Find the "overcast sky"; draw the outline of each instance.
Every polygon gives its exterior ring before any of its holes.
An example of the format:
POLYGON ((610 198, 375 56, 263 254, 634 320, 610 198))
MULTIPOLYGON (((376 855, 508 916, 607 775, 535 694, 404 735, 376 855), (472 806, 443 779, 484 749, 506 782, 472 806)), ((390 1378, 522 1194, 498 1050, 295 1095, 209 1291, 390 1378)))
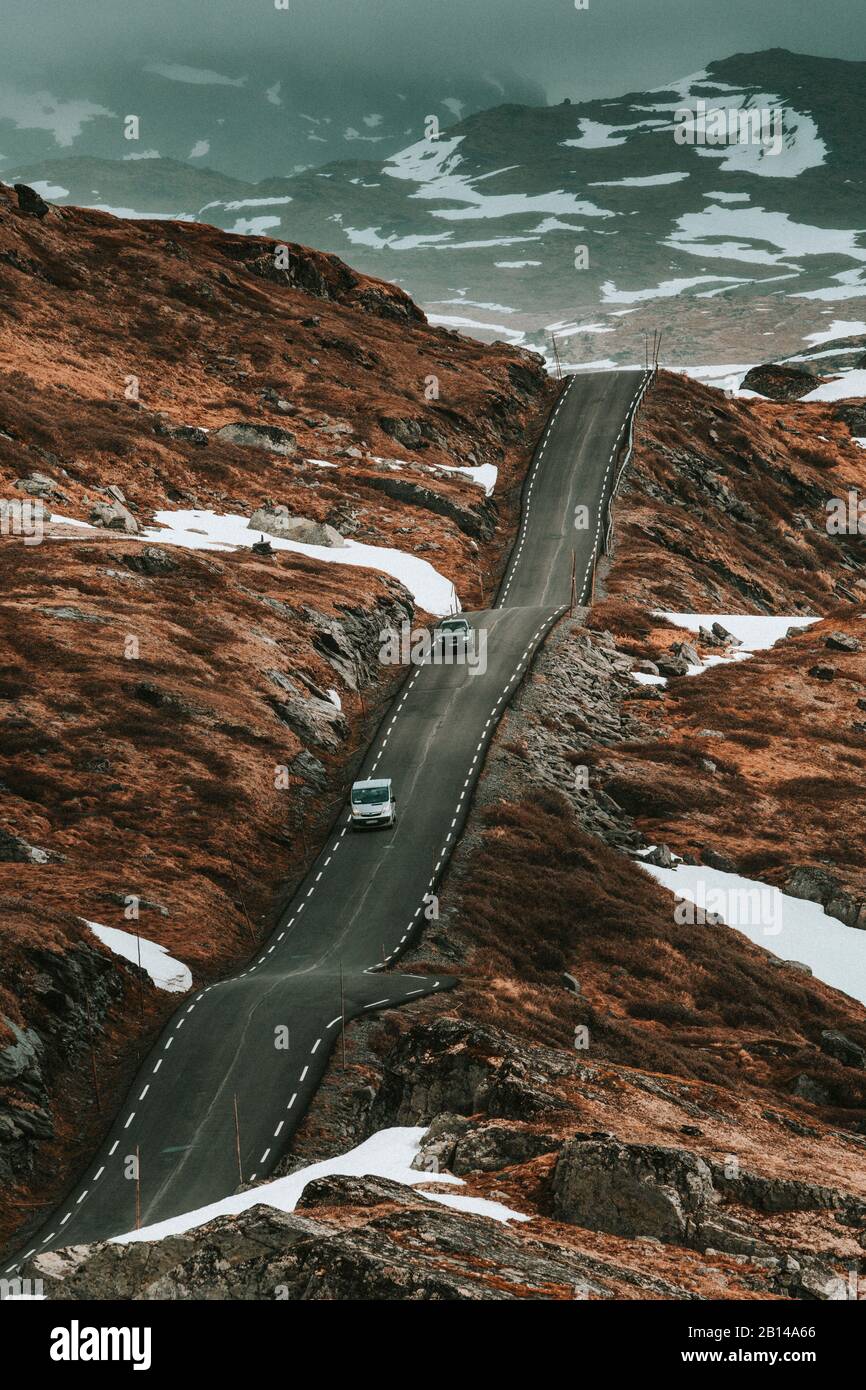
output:
POLYGON ((107 65, 169 61, 213 68, 235 78, 284 63, 287 74, 299 67, 316 71, 324 84, 350 85, 354 70, 396 89, 422 67, 429 75, 470 72, 493 75, 512 72, 541 85, 551 101, 570 95, 577 99, 643 88, 703 67, 708 61, 738 52, 778 46, 830 57, 866 59, 866 4, 861 0, 589 0, 586 11, 577 11, 573 0, 288 0, 288 11, 276 10, 275 0, 0 0, 3 28, 0 74, 26 81, 61 79, 64 87, 107 65))

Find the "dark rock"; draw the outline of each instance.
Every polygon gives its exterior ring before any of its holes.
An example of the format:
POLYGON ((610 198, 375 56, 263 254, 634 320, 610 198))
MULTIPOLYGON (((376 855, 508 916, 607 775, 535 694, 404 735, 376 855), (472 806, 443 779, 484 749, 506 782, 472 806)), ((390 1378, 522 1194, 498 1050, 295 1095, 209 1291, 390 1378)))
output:
POLYGON ((471 1120, 459 1115, 449 1114, 437 1117, 424 1137, 413 1166, 427 1172, 449 1171, 459 1176, 472 1172, 490 1172, 525 1163, 537 1157, 558 1150, 564 1141, 558 1135, 503 1121, 471 1120))
POLYGON ((590 1229, 627 1237, 654 1236, 665 1242, 681 1245, 696 1245, 701 1224, 721 1203, 714 1188, 711 1169, 704 1159, 688 1151, 651 1145, 623 1144, 616 1140, 586 1141, 578 1137, 563 1145, 554 1172, 554 1209, 558 1219, 590 1229))
POLYGON ((267 675, 283 693, 281 698, 269 697, 269 702, 277 715, 286 724, 303 740, 334 749, 347 737, 348 729, 345 718, 330 700, 303 694, 292 679, 277 671, 267 671, 267 675))
POLYGON ((827 913, 849 926, 859 926, 864 905, 843 891, 836 877, 825 869, 817 866, 798 866, 789 873, 784 883, 784 891, 791 896, 821 904, 827 913))
POLYGON ((791 1088, 792 1094, 813 1104, 820 1105, 830 1105, 832 1098, 828 1088, 805 1073, 801 1073, 795 1078, 791 1088))
POLYGON ((843 1064, 862 1070, 866 1069, 866 1048, 852 1041, 836 1030, 824 1030, 821 1034, 821 1049, 843 1064))
POLYGON ((33 189, 25 184, 18 183, 14 185, 14 190, 17 196, 19 209, 24 213, 42 219, 50 212, 50 205, 33 189))
POLYGON ((294 775, 301 777, 304 781, 318 790, 324 790, 328 781, 327 772, 323 764, 308 751, 304 749, 296 755, 289 767, 290 772, 294 775))
POLYGON ((39 1087, 42 1083, 41 1067, 43 1062, 44 1044, 38 1034, 32 1030, 19 1028, 12 1019, 2 1016, 2 1022, 12 1031, 14 1041, 0 1048, 0 1085, 18 1084, 23 1082, 30 1087, 39 1087))
POLYGON ((379 417, 379 424, 382 431, 405 447, 411 449, 426 447, 428 440, 426 436, 428 432, 420 420, 410 417, 397 418, 391 417, 379 417))
POLYGON ((446 494, 440 494, 433 489, 407 479, 390 474, 384 475, 371 474, 364 479, 367 485, 395 499, 453 520, 462 532, 477 540, 489 540, 495 530, 497 511, 490 499, 484 498, 469 507, 446 494))
POLYGON ((666 844, 662 843, 652 848, 649 853, 638 856, 640 862, 668 869, 674 868, 674 861, 672 853, 670 849, 666 844))
POLYGON ((852 436, 857 437, 866 437, 866 403, 859 404, 847 404, 839 406, 833 413, 833 418, 847 425, 852 436))
POLYGON ((271 425, 261 425, 245 422, 225 424, 215 432, 215 437, 225 442, 240 446, 257 448, 284 455, 293 455, 297 450, 296 436, 290 431, 271 425))
POLYGON ((71 605, 40 605, 37 610, 49 616, 62 620, 84 622, 99 625, 105 625, 108 620, 100 615, 86 612, 71 605))
POLYGON ((754 391, 774 401, 786 402, 798 400, 815 389, 822 379, 806 368, 774 364, 766 364, 749 369, 741 384, 741 388, 754 391))
POLYGON ((688 660, 681 652, 677 652, 672 648, 670 652, 659 658, 656 664, 659 674, 668 677, 676 677, 688 675, 690 664, 688 660))
POLYGON ((14 484, 16 490, 24 491, 29 496, 39 497, 44 500, 52 500, 63 496, 52 479, 46 475, 34 471, 26 477, 17 479, 14 484))
POLYGON ((112 530, 124 532, 128 534, 137 534, 140 528, 136 519, 127 507, 117 500, 110 502, 97 502, 93 504, 90 513, 90 520, 92 524, 112 530))
POLYGON ((515 1119, 530 1123, 548 1113, 560 1113, 568 1107, 552 1091, 550 1076, 582 1076, 587 1070, 580 1061, 556 1050, 522 1046, 503 1032, 448 1018, 438 1018, 401 1039, 389 1053, 383 1080, 370 1111, 370 1132, 391 1125, 428 1124, 443 1112, 467 1116, 482 1113, 492 1118, 515 1119))
POLYGON ((154 423, 154 430, 157 435, 203 447, 208 444, 208 431, 200 427, 183 425, 175 425, 163 417, 158 417, 154 423))
POLYGON ((148 545, 126 553, 121 558, 125 566, 136 573, 152 577, 162 577, 177 572, 179 568, 178 562, 165 550, 157 546, 148 545))
POLYGON ((280 413, 293 415, 297 413, 297 408, 286 398, 282 396, 274 388, 265 388, 261 393, 261 398, 264 403, 280 413))
POLYGON ((829 682, 834 680, 836 675, 836 669, 833 665, 817 664, 808 669, 808 674, 814 678, 824 681, 829 682))
POLYGON ((709 867, 723 872, 732 873, 736 873, 736 866, 731 859, 707 846, 701 848, 701 862, 709 867))
POLYGON ((202 707, 194 704, 175 692, 163 688, 149 681, 143 681, 136 684, 130 691, 135 698, 154 708, 165 711, 179 718, 187 718, 208 713, 202 707))
POLYGON ((824 646, 832 650, 853 653, 862 651, 862 644, 857 638, 844 632, 837 631, 828 635, 825 639, 824 646))
POLYGON ((50 852, 31 845, 19 836, 0 827, 0 862, 13 862, 39 864, 47 864, 54 856, 50 852))
POLYGON ((701 657, 693 644, 683 641, 672 644, 671 650, 675 657, 681 657, 690 665, 702 665, 701 657))

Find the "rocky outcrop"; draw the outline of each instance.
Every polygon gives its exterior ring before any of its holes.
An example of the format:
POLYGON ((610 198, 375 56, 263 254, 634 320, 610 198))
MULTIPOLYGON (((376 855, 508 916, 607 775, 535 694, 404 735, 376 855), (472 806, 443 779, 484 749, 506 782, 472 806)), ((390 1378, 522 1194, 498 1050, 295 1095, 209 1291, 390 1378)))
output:
POLYGON ((248 524, 249 529, 277 538, 304 544, 336 548, 346 547, 346 541, 333 526, 290 514, 288 508, 282 505, 274 506, 263 505, 254 511, 248 524))
POLYGON ((828 870, 818 866, 797 866, 790 871, 783 884, 784 890, 788 895, 822 905, 826 913, 851 927, 866 927, 866 905, 843 891, 837 878, 828 870))
POLYGON ((482 1113, 491 1118, 533 1120, 563 1112, 567 1106, 551 1086, 550 1080, 587 1075, 586 1068, 563 1052, 550 1049, 524 1047, 500 1031, 486 1029, 445 1016, 417 1028, 399 1040, 388 1055, 383 1080, 370 1110, 369 1133, 390 1125, 427 1125, 441 1114, 470 1116, 482 1113))
POLYGON ((0 826, 0 862, 13 863, 21 863, 44 864, 50 862, 51 856, 49 852, 41 848, 30 844, 18 835, 0 826))
POLYGON ((774 401, 787 402, 798 400, 813 391, 823 379, 805 368, 778 364, 768 364, 751 368, 746 374, 741 384, 741 389, 754 391, 774 401))
POLYGON ((267 675, 280 691, 280 696, 269 696, 269 701, 278 717, 302 739, 332 750, 336 749, 347 736, 348 728, 344 717, 332 701, 309 694, 305 694, 291 678, 278 671, 268 671, 267 675))
POLYGON ((50 212, 50 205, 32 188, 25 184, 19 183, 14 185, 14 190, 17 196, 19 210, 28 215, 42 219, 50 212))
POLYGON ((830 650, 842 652, 855 653, 862 651, 862 643, 852 634, 844 632, 832 632, 825 639, 824 645, 830 650))
MULTIPOLYGON (((829 1210, 844 1215, 846 1224, 859 1228, 866 1241, 866 1201, 835 1190, 734 1169, 730 1174, 722 1164, 685 1149, 649 1144, 623 1143, 610 1136, 599 1138, 578 1133, 562 1147, 553 1175, 554 1209, 559 1219, 590 1229, 631 1238, 653 1238, 667 1244, 761 1256, 778 1255, 771 1238, 747 1219, 749 1211, 767 1214, 829 1210)), ((815 1282, 815 1296, 830 1297, 839 1275, 828 1262, 810 1261, 810 1269, 815 1282)))
POLYGON ((148 545, 122 555, 123 564, 133 572, 150 578, 163 577, 176 573, 179 568, 178 562, 167 551, 160 547, 148 545))
POLYGON ((486 498, 469 506, 448 495, 401 477, 390 475, 382 476, 372 475, 367 479, 368 485, 396 500, 453 520, 462 532, 474 539, 486 541, 491 538, 495 529, 497 514, 495 504, 486 498))
MULTIPOLYGON (((54 1136, 50 1087, 52 1060, 60 1055, 68 1064, 91 1042, 108 1009, 123 993, 123 978, 114 961, 100 950, 82 944, 64 955, 42 950, 31 951, 27 983, 35 1026, 21 1028, 12 1020, 4 1019, 13 1039, 0 1049, 0 1179, 5 1185, 21 1182, 31 1173, 39 1143, 54 1136)), ((3 982, 12 989, 18 982, 14 975, 3 982)))
POLYGON ((434 1172, 449 1171, 457 1175, 475 1172, 494 1172, 530 1161, 542 1155, 558 1151, 563 1139, 550 1131, 502 1122, 472 1119, 460 1115, 442 1114, 437 1117, 428 1128, 413 1166, 423 1171, 434 1172))
POLYGON ((103 502, 99 501, 93 504, 90 513, 90 521, 94 525, 129 534, 137 534, 140 529, 138 522, 128 507, 117 499, 110 502, 103 502))
POLYGON ((286 456, 295 454, 297 450, 297 438, 291 431, 272 425, 263 425, 245 422, 225 424, 216 431, 214 437, 224 442, 244 447, 255 448, 286 456))

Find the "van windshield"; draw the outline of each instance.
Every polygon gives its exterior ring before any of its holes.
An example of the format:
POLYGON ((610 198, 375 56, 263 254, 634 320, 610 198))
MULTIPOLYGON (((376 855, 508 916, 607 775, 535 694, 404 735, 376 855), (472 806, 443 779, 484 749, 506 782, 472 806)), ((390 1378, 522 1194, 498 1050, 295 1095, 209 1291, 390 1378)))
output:
POLYGON ((352 793, 352 801, 356 804, 367 805, 385 803, 388 799, 388 788, 384 786, 379 787, 370 787, 354 789, 352 793))

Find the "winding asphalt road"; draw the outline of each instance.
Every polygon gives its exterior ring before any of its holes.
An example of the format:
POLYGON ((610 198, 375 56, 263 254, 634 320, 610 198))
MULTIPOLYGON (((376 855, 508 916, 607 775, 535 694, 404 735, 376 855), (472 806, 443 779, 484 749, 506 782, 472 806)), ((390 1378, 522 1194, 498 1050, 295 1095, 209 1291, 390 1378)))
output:
POLYGON ((343 816, 259 955, 243 972, 186 998, 147 1057, 102 1148, 56 1212, 1 1272, 7 1277, 36 1252, 116 1235, 134 1228, 138 1201, 142 1227, 205 1205, 274 1170, 321 1081, 343 1021, 452 986, 452 979, 386 972, 422 931, 430 901, 467 814, 488 741, 544 636, 572 602, 588 597, 595 558, 606 531, 609 502, 635 410, 649 381, 645 373, 627 371, 576 375, 560 397, 532 462, 524 489, 520 529, 495 608, 468 616, 474 628, 487 630, 487 670, 431 663, 415 668, 398 693, 357 776, 392 776, 400 815, 394 829, 354 835, 343 816))

